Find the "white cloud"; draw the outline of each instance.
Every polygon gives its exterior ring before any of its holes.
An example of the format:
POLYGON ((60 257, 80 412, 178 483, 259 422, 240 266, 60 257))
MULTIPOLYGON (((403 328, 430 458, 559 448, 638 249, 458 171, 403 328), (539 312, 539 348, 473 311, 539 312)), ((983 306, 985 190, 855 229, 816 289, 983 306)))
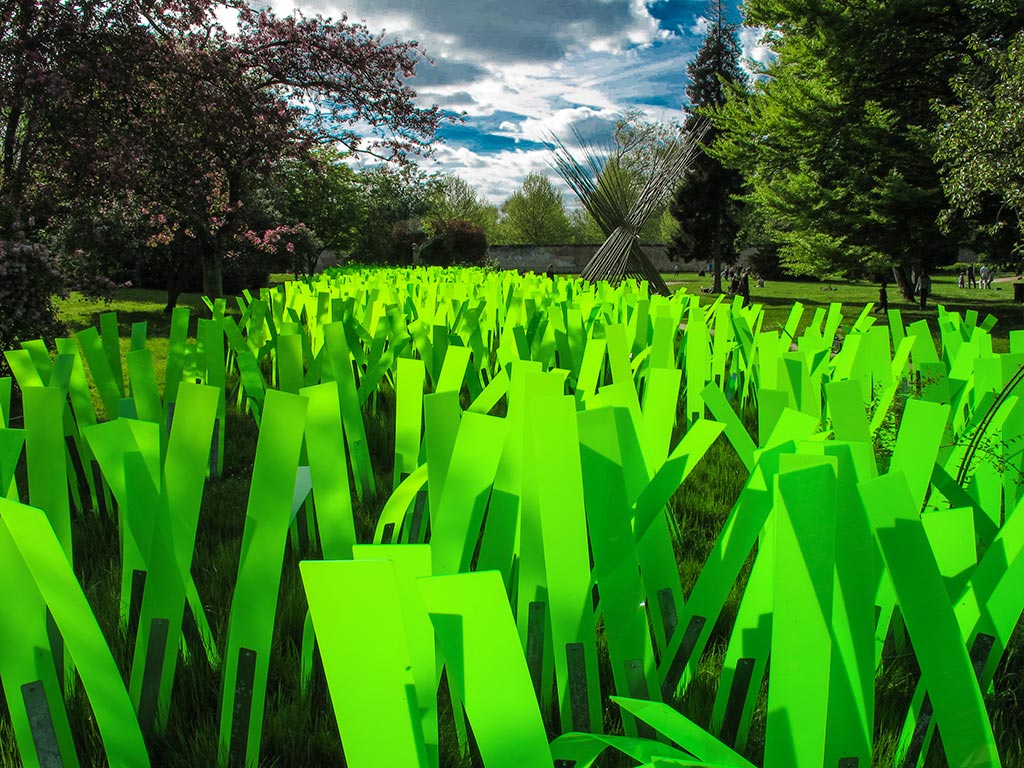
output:
POLYGON ((743 58, 742 66, 751 77, 755 76, 757 70, 771 63, 776 56, 769 46, 762 44, 762 39, 766 31, 764 27, 741 27, 739 35, 743 58))
MULTIPOLYGON (((390 39, 417 39, 434 64, 423 60, 410 84, 418 93, 418 103, 466 113, 466 130, 485 125, 492 134, 525 142, 546 141, 552 133, 566 141, 575 126, 596 144, 610 139, 615 119, 629 108, 638 107, 660 121, 682 120, 686 64, 700 43, 691 34, 704 35, 708 19, 699 16, 690 32, 675 19, 672 30, 661 28, 649 9, 653 0, 518 0, 513 7, 503 0, 347 0, 342 7, 333 0, 255 0, 271 2, 278 13, 290 14, 298 1, 303 13, 340 18, 344 9, 351 21, 363 21, 373 34, 386 28, 390 39)), ((531 171, 541 171, 563 188, 550 166, 547 150, 519 148, 485 151, 486 142, 474 142, 471 137, 463 142, 471 146, 437 145, 432 158, 421 163, 426 168, 456 173, 478 188, 491 202, 501 203, 531 171)), ((570 193, 565 193, 567 206, 576 204, 570 193)))
POLYGON ((706 34, 710 25, 710 20, 704 16, 697 16, 693 25, 689 27, 689 32, 694 35, 702 37, 706 34))
POLYGON ((426 170, 439 170, 459 176, 472 185, 490 203, 499 205, 520 186, 524 177, 531 172, 539 172, 549 176, 555 184, 561 187, 560 180, 549 165, 550 155, 546 150, 507 150, 492 154, 483 155, 463 147, 440 146, 436 151, 434 161, 421 163, 426 170))

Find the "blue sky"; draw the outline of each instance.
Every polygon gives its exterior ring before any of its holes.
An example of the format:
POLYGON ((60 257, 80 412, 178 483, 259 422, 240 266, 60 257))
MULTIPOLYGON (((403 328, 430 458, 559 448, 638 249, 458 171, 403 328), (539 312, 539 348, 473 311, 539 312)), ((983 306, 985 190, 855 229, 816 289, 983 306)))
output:
MULTIPOLYGON (((418 40, 433 64, 423 62, 411 83, 423 104, 466 113, 464 123, 444 127, 433 157, 419 163, 428 170, 454 173, 474 185, 490 202, 499 203, 512 193, 529 171, 540 171, 554 178, 542 140, 551 133, 568 140, 574 127, 590 140, 609 140, 616 118, 628 109, 640 109, 651 119, 666 121, 682 119, 686 83, 685 68, 700 45, 707 0, 392 0, 313 0, 272 0, 276 12, 290 13, 296 5, 306 14, 320 13, 337 19, 344 10, 351 20, 364 22, 372 32, 384 31, 395 38, 418 40)), ((741 36, 745 56, 763 61, 768 52, 758 46, 759 32, 745 29, 741 36)))

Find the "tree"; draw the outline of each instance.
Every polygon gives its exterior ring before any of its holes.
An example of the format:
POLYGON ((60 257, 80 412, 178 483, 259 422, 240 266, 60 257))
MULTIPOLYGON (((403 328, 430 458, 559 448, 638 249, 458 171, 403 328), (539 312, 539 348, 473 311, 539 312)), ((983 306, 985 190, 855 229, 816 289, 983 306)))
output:
POLYGON ((937 133, 937 158, 942 171, 942 180, 951 208, 947 223, 959 215, 977 223, 989 246, 996 245, 986 259, 1019 269, 1024 251, 1024 87, 1024 33, 1018 32, 1005 48, 978 42, 972 55, 966 59, 963 70, 952 82, 958 103, 938 107, 940 123, 937 133))
POLYGON ((927 271, 956 257, 957 238, 940 230, 937 220, 946 202, 933 156, 937 117, 932 103, 949 103, 952 94, 949 83, 970 32, 1007 23, 1005 12, 992 3, 968 6, 949 0, 872 0, 855 4, 834 0, 811 4, 796 0, 751 0, 746 6, 749 23, 772 28, 768 40, 778 55, 748 97, 734 90, 724 106, 714 111, 714 125, 721 133, 710 153, 741 173, 748 188, 743 200, 758 207, 766 238, 779 248, 780 259, 789 271, 800 274, 866 276, 892 269, 905 297, 913 299, 910 270, 927 271))
POLYGON ((571 242, 572 230, 562 197, 547 177, 533 171, 526 176, 521 186, 502 204, 501 208, 512 244, 535 244, 539 245, 562 244, 571 242))
POLYGON ((365 215, 357 240, 354 256, 357 261, 372 264, 386 263, 391 260, 392 233, 396 224, 410 220, 418 220, 428 215, 434 191, 430 178, 416 166, 410 165, 398 166, 380 165, 359 174, 365 215))
POLYGON ((600 245, 605 239, 605 235, 590 213, 584 208, 575 208, 569 214, 570 223, 572 231, 572 241, 577 244, 584 245, 600 245))
POLYGON ((206 293, 220 294, 224 260, 256 243, 275 239, 262 213, 253 214, 253 194, 282 156, 301 156, 315 145, 334 144, 388 161, 406 162, 409 155, 425 152, 443 116, 437 108, 415 107, 415 92, 404 83, 413 75, 420 56, 415 42, 386 42, 359 24, 298 15, 284 18, 239 3, 228 6, 207 0, 145 3, 98 2, 71 5, 53 0, 0 0, 0 58, 4 65, 0 94, 4 152, 0 196, 8 221, 28 220, 27 207, 34 205, 49 216, 73 216, 82 199, 100 200, 98 208, 131 198, 144 211, 154 245, 170 245, 184 257, 190 253, 201 265, 206 293), (228 33, 214 15, 229 6, 238 11, 237 30, 228 33))
POLYGON ((301 235, 302 230, 295 230, 299 237, 292 250, 297 258, 291 260, 297 273, 311 274, 322 251, 327 250, 342 254, 352 251, 357 243, 360 230, 366 219, 366 205, 361 184, 355 171, 344 163, 344 156, 336 150, 322 147, 307 158, 287 158, 280 163, 271 180, 273 190, 276 194, 276 204, 286 222, 294 227, 304 227, 313 238, 301 235))
POLYGON ((493 207, 488 205, 473 186, 460 177, 449 174, 436 176, 432 181, 432 193, 429 214, 431 218, 448 221, 457 219, 472 222, 481 227, 487 225, 494 216, 493 207))
MULTIPOLYGON (((712 264, 713 292, 721 292, 721 269, 723 261, 732 261, 736 236, 739 230, 740 204, 735 199, 742 189, 742 178, 737 171, 725 168, 722 162, 708 153, 718 138, 718 132, 713 126, 705 131, 701 144, 703 151, 698 153, 672 198, 669 209, 679 226, 669 246, 669 256, 674 259, 708 261, 712 264)), ((712 16, 704 39, 694 59, 687 67, 688 84, 686 90, 690 105, 687 127, 692 129, 698 117, 723 106, 729 90, 738 95, 746 88, 746 77, 740 65, 741 50, 737 37, 736 25, 728 23, 719 0, 712 8, 712 16)))

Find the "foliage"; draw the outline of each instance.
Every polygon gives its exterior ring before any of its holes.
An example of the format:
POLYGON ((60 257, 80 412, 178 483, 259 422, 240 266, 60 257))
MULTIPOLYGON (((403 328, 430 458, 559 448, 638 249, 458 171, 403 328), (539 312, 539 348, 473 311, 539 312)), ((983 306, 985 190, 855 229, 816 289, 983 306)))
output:
POLYGON ((569 213, 570 224, 572 231, 572 240, 575 244, 586 245, 600 245, 605 239, 604 233, 586 208, 574 208, 569 213))
POLYGON ((977 42, 971 55, 965 59, 963 71, 952 81, 957 103, 937 107, 940 123, 937 132, 937 158, 942 168, 943 184, 953 211, 977 222, 986 234, 1002 241, 1002 248, 989 248, 990 257, 1001 263, 1019 267, 1024 251, 1024 125, 1024 32, 1018 32, 1006 48, 977 42))
POLYGON ((489 204, 472 185, 460 177, 450 174, 436 176, 431 182, 432 194, 428 217, 444 221, 459 220, 469 222, 491 233, 496 226, 500 213, 497 207, 489 204))
POLYGON ((471 265, 482 266, 487 254, 488 243, 486 234, 483 228, 471 222, 460 219, 432 219, 425 221, 418 219, 409 219, 396 224, 393 229, 390 256, 390 263, 403 265, 418 264, 434 266, 471 265))
POLYGON ((488 244, 485 230, 473 222, 456 218, 447 220, 436 219, 430 220, 428 224, 431 234, 431 244, 422 251, 422 262, 427 265, 444 266, 458 265, 479 266, 483 264, 487 254, 488 244))
POLYGON ((384 160, 401 162, 426 151, 443 116, 438 109, 415 106, 415 92, 406 84, 420 58, 416 42, 389 42, 357 23, 298 15, 281 17, 269 10, 257 11, 242 3, 193 0, 139 4, 100 0, 70 5, 53 0, 5 1, 0 4, 0 135, 4 162, 0 172, 0 206, 8 223, 39 221, 42 228, 56 229, 52 221, 132 206, 148 230, 146 238, 154 244, 178 243, 173 255, 195 259, 202 271, 205 291, 220 294, 223 260, 244 254, 243 242, 263 241, 282 221, 261 222, 248 214, 254 194, 283 156, 301 157, 318 144, 334 144, 384 160), (230 30, 218 20, 229 10, 238 15, 230 30))
POLYGON ((524 244, 547 245, 569 243, 572 238, 572 229, 562 196, 547 177, 539 173, 531 172, 525 178, 521 186, 500 206, 509 244, 524 244))
POLYGON ((727 167, 740 171, 749 190, 743 199, 759 207, 766 237, 777 246, 784 266, 793 273, 819 275, 862 275, 893 267, 906 294, 910 269, 932 269, 955 258, 956 236, 941 232, 936 221, 946 203, 934 160, 936 116, 932 103, 948 103, 953 96, 949 84, 968 34, 1007 21, 1000 2, 966 7, 946 0, 809 4, 796 0, 754 0, 746 5, 748 23, 772 29, 767 38, 778 57, 758 79, 749 98, 737 91, 715 115, 715 126, 723 135, 712 151, 727 167))
POLYGON ((429 177, 419 168, 413 165, 397 167, 382 165, 359 173, 358 179, 362 187, 362 203, 365 214, 357 236, 353 255, 358 262, 372 264, 387 263, 391 258, 392 231, 398 222, 420 218, 428 214, 431 203, 431 190, 429 177))
POLYGON ((62 292, 63 286, 55 257, 45 246, 22 242, 0 240, 0 377, 9 371, 3 352, 17 348, 20 342, 41 338, 53 338, 61 334, 62 327, 57 318, 54 305, 54 295, 62 292))
MULTIPOLYGON (((697 154, 673 195, 668 209, 678 223, 678 230, 670 243, 669 256, 674 259, 712 262, 714 279, 712 291, 721 292, 721 269, 723 262, 732 262, 735 257, 734 242, 738 233, 742 205, 734 198, 741 192, 742 180, 738 171, 725 168, 720 161, 706 152, 718 138, 718 132, 712 128, 706 131, 701 141, 703 151, 697 154)), ((690 103, 691 115, 688 125, 692 127, 697 115, 706 115, 723 106, 729 88, 737 99, 746 87, 746 77, 740 65, 741 50, 735 25, 728 22, 719 1, 711 19, 704 39, 694 59, 687 67, 688 84, 686 91, 690 103)))
POLYGON ((364 190, 355 171, 343 162, 344 156, 335 149, 322 148, 304 158, 285 158, 277 168, 270 181, 276 199, 275 204, 283 219, 294 226, 302 225, 302 229, 297 231, 287 268, 299 274, 311 275, 322 250, 327 249, 340 255, 350 253, 357 243, 360 230, 366 218, 364 190))

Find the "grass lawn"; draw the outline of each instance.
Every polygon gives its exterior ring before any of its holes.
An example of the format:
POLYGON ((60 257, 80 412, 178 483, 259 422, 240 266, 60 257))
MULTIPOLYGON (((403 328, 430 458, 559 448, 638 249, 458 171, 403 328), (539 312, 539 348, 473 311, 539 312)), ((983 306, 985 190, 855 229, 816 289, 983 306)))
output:
MULTIPOLYGON (((991 290, 958 288, 956 275, 935 275, 932 282, 933 291, 926 310, 921 310, 919 304, 905 301, 894 284, 888 287, 889 308, 900 310, 905 325, 924 318, 930 321, 933 333, 938 340, 935 304, 941 304, 948 310, 963 314, 971 309, 977 311, 980 319, 989 313, 999 320, 992 332, 995 352, 1009 352, 1008 331, 1024 328, 1024 305, 1013 303, 1013 282, 996 282, 991 290)), ((801 281, 768 281, 763 289, 751 284, 752 302, 764 305, 766 314, 762 329, 767 330, 780 330, 788 317, 791 305, 798 300, 807 308, 797 331, 802 332, 813 316, 816 307, 828 308, 830 302, 842 303, 846 320, 853 322, 867 303, 878 301, 878 284, 860 281, 805 282, 801 281)), ((700 277, 693 273, 663 275, 671 288, 685 288, 689 293, 700 294, 701 288, 711 288, 711 277, 700 277)), ((888 317, 882 314, 876 316, 879 324, 888 325, 888 317)), ((711 303, 713 296, 701 294, 702 304, 711 303)))

